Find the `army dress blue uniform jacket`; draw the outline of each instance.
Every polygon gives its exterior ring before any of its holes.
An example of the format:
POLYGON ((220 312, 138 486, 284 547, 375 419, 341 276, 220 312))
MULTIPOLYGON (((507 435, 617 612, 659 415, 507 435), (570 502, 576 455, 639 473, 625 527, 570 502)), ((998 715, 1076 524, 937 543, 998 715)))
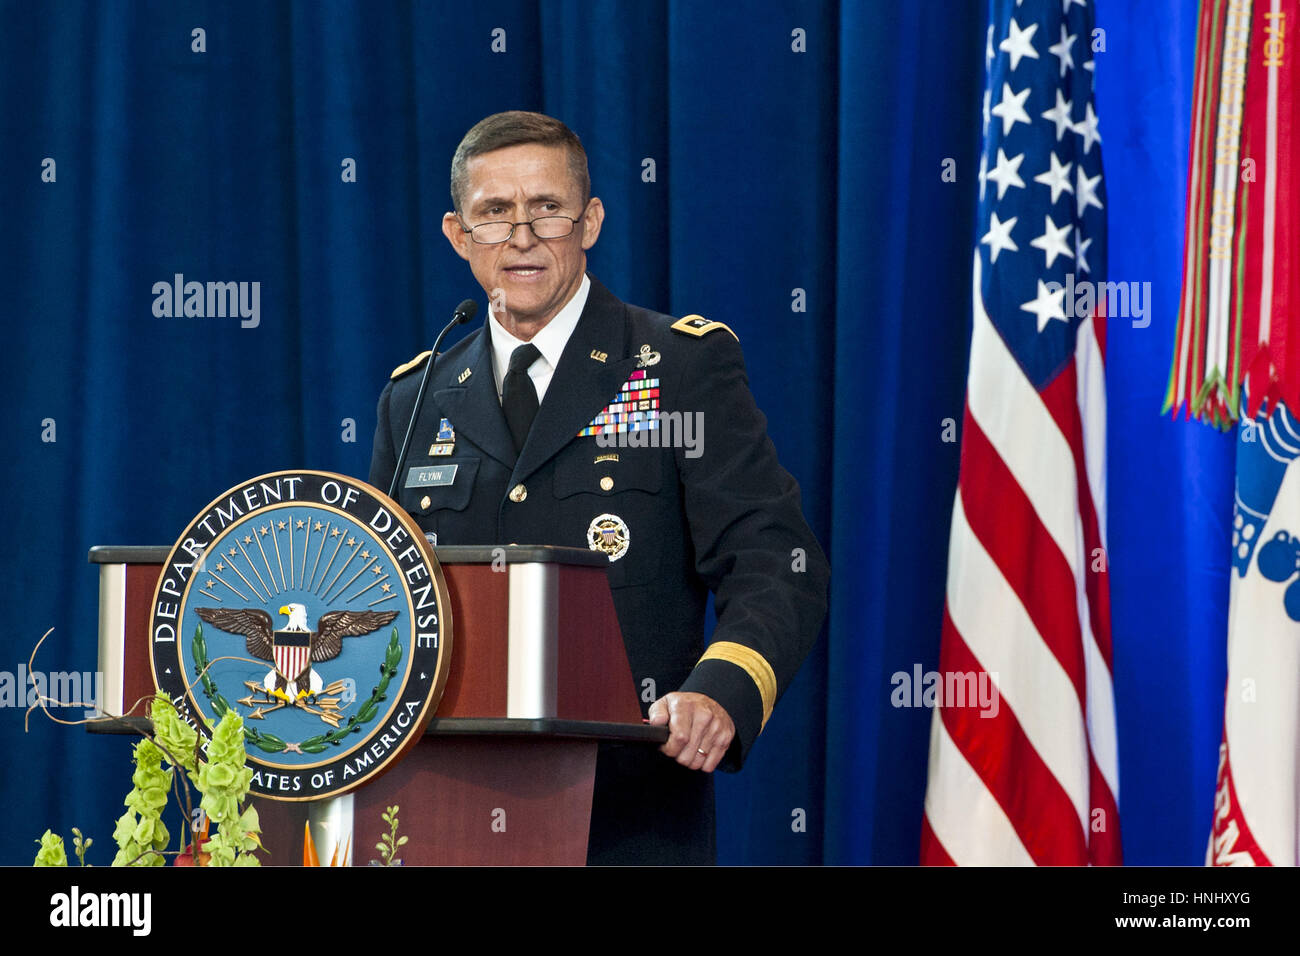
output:
MULTIPOLYGON (((656 697, 677 690, 705 693, 726 708, 737 729, 722 768, 739 769, 774 706, 815 640, 824 617, 829 570, 823 553, 801 514, 798 484, 781 466, 749 389, 738 339, 725 326, 695 317, 679 320, 623 303, 593 279, 584 311, 569 339, 521 452, 517 457, 496 391, 489 330, 481 327, 438 358, 412 439, 407 466, 458 465, 453 482, 439 487, 397 488, 397 500, 440 545, 544 544, 587 548, 593 518, 612 513, 627 526, 627 550, 608 566, 608 579, 637 689, 651 678, 656 697), (579 437, 638 369, 659 382, 659 414, 703 415, 698 451, 678 447, 606 447, 591 435, 579 437), (443 418, 455 429, 452 455, 429 457, 443 418), (717 628, 706 654, 703 630, 708 591, 714 591, 717 628), (521 501, 508 493, 521 484, 527 492, 521 501), (613 451, 618 461, 595 459, 613 451)), ((588 861, 594 863, 712 863, 715 855, 712 776, 685 768, 648 745, 602 745, 599 753, 588 861)), ((381 396, 369 482, 388 489, 425 365, 422 358, 397 370, 381 396)))

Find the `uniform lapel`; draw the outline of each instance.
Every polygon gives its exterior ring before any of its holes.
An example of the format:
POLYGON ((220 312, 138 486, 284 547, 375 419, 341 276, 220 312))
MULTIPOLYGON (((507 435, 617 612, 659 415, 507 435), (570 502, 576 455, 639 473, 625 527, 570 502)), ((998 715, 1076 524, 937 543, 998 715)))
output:
POLYGON ((636 365, 636 357, 626 358, 626 334, 623 304, 593 279, 584 310, 563 352, 514 469, 513 481, 523 481, 577 436, 614 397, 636 365))
POLYGON ((485 324, 477 340, 467 351, 464 365, 448 371, 450 384, 435 391, 434 398, 453 426, 458 436, 463 435, 488 454, 509 468, 514 466, 516 459, 513 443, 497 395, 491 357, 490 333, 485 324), (471 374, 462 385, 454 383, 465 367, 471 368, 471 374))

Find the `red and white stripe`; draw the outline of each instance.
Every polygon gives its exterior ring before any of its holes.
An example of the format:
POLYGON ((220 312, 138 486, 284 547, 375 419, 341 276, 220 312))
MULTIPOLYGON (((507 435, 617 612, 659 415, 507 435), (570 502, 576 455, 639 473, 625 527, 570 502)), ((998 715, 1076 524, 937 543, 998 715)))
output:
POLYGON ((310 647, 306 645, 300 646, 285 646, 277 645, 274 649, 275 664, 281 675, 289 681, 294 680, 307 667, 310 660, 310 647))
POLYGON ((986 673, 1000 697, 997 711, 942 700, 933 717, 921 859, 924 864, 1119 864, 1121 859, 1105 519, 1105 317, 1100 315, 1082 322, 1073 361, 1041 392, 1028 380, 986 314, 981 297, 981 261, 974 256, 974 324, 958 488, 952 519, 940 672, 986 673))

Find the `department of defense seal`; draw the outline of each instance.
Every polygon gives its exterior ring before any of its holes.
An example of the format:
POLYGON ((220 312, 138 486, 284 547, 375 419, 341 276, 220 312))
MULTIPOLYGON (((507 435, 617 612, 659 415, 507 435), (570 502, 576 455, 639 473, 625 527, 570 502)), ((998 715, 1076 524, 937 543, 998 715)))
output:
POLYGON ((327 472, 297 471, 262 475, 225 492, 198 514, 173 547, 159 577, 150 616, 151 661, 156 685, 172 700, 181 715, 205 736, 228 709, 243 717, 254 793, 280 800, 310 800, 340 794, 379 774, 420 738, 442 695, 449 668, 452 631, 449 599, 441 570, 425 536, 399 505, 366 483, 327 472))

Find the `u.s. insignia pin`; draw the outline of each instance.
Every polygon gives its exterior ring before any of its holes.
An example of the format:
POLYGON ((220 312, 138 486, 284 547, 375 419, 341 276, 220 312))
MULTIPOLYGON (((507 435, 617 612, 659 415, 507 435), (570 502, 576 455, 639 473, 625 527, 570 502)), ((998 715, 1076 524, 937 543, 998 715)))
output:
POLYGON ((626 522, 618 516, 606 513, 598 516, 591 521, 587 533, 589 546, 592 550, 604 553, 612 563, 625 555, 630 543, 630 534, 626 522))

